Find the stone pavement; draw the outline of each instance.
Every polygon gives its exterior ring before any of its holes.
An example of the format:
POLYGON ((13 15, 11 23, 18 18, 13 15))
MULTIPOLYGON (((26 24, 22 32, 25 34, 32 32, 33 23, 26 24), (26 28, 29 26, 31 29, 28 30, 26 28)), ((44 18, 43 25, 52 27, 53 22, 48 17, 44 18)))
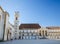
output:
POLYGON ((60 40, 50 40, 43 39, 39 40, 15 40, 4 42, 0 42, 0 44, 60 44, 60 40))

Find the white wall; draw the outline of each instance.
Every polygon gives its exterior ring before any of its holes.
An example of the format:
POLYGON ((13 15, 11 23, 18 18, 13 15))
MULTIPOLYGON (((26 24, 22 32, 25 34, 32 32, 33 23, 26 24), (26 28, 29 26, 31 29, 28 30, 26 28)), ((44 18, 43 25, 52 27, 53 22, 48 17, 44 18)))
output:
POLYGON ((15 31, 13 26, 9 23, 9 27, 7 28, 11 28, 10 33, 11 31, 11 39, 14 39, 14 31, 15 31))
POLYGON ((8 13, 5 12, 6 17, 6 21, 5 30, 4 36, 4 40, 7 40, 7 34, 8 24, 9 18, 8 13))
POLYGON ((2 10, 0 9, 1 20, 0 23, 0 40, 4 39, 3 38, 3 34, 4 28, 4 14, 2 10))

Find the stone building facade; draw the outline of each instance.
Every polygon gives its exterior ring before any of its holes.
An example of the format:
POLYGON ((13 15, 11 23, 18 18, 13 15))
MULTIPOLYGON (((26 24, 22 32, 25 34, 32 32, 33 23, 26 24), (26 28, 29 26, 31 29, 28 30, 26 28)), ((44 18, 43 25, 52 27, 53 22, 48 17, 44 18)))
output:
POLYGON ((20 24, 19 26, 19 12, 17 12, 19 11, 15 12, 14 17, 15 21, 14 19, 14 24, 11 24, 9 21, 9 13, 8 12, 3 10, 1 6, 0 7, 0 40, 7 41, 5 40, 10 40, 14 39, 12 40, 17 39, 60 39, 60 27, 53 27, 55 26, 49 27, 41 27, 39 24, 35 23, 25 24, 20 24))
POLYGON ((19 27, 19 29, 20 33, 19 31, 20 37, 19 35, 20 39, 38 39, 38 33, 39 35, 38 30, 42 27, 38 24, 21 24, 19 27))
POLYGON ((51 39, 60 39, 60 27, 56 27, 52 26, 53 27, 45 27, 48 29, 47 34, 48 32, 48 38, 51 39))
POLYGON ((18 22, 19 24, 18 17, 19 19, 18 15, 19 16, 18 12, 15 12, 15 16, 14 25, 12 25, 9 21, 9 13, 8 12, 3 10, 1 6, 0 7, 0 41, 4 41, 14 39, 19 37, 19 32, 18 33, 19 27, 18 22), (18 35, 18 36, 14 36, 17 35, 18 35), (15 28, 15 26, 16 26, 16 27, 15 28), (16 31, 16 32, 15 33, 15 31, 16 31))

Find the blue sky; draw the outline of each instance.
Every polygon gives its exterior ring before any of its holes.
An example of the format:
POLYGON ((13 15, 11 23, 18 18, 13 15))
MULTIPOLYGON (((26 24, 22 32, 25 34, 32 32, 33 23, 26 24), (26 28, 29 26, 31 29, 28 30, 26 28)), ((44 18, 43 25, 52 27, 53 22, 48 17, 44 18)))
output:
POLYGON ((60 0, 0 0, 0 6, 2 6, 2 8, 8 12, 9 12, 10 16, 9 20, 10 19, 9 21, 12 23, 14 23, 14 13, 15 11, 19 11, 20 13, 20 19, 19 17, 20 24, 23 23, 38 23, 42 26, 46 27, 47 26, 60 26, 60 0))

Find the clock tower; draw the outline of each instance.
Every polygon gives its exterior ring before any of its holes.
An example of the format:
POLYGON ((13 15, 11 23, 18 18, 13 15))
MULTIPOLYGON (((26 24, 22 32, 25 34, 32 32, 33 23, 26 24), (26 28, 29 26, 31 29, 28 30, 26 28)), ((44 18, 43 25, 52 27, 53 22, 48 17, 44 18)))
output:
POLYGON ((15 16, 14 20, 15 18, 14 23, 14 30, 15 28, 14 34, 14 38, 17 39, 19 38, 19 12, 17 10, 14 15, 15 15, 15 16))

